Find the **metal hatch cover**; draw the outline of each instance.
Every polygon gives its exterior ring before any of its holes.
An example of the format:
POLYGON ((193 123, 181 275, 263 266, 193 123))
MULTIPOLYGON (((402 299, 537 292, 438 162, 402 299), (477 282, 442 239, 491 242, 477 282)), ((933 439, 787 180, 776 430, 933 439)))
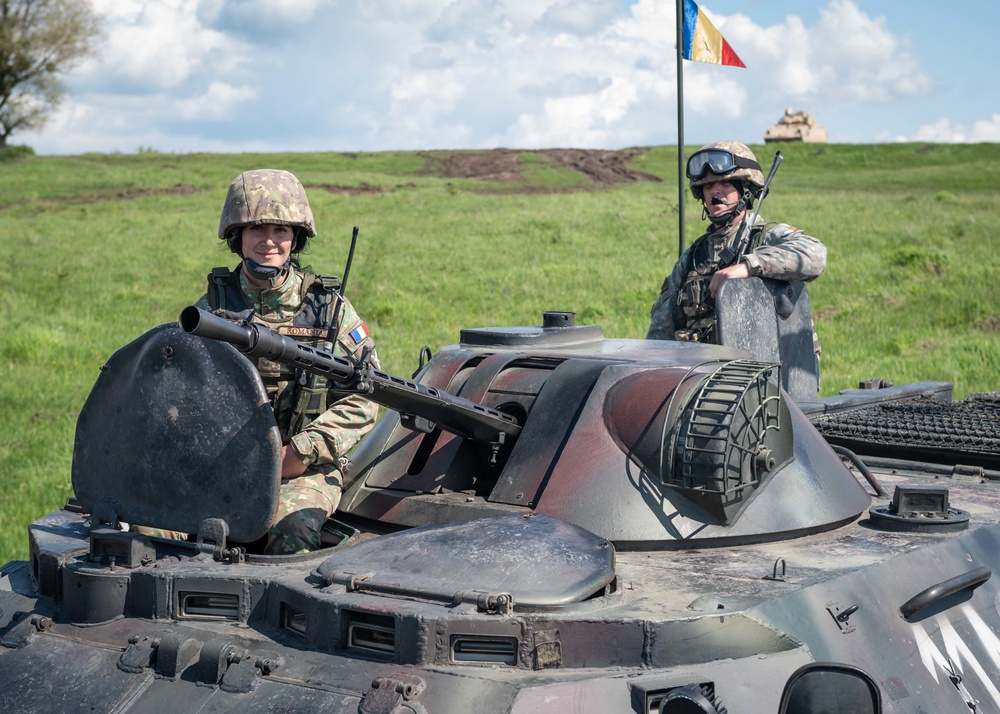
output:
POLYGON ((249 543, 266 533, 275 512, 280 476, 280 437, 265 389, 253 364, 229 344, 188 335, 172 323, 156 327, 114 353, 105 364, 78 418, 71 475, 74 492, 84 509, 91 514, 101 499, 112 501, 118 520, 195 534, 205 518, 221 518, 228 524, 230 540, 249 543))
POLYGON ((564 605, 580 602, 603 590, 614 578, 614 548, 610 542, 582 528, 545 515, 509 514, 464 522, 436 524, 382 536, 356 545, 330 557, 317 568, 316 574, 325 584, 342 583, 354 589, 452 602, 470 593, 510 594, 517 609, 564 605))
POLYGON ((588 325, 557 328, 523 327, 471 328, 460 330, 460 343, 464 346, 497 347, 513 347, 535 349, 549 349, 595 345, 603 339, 603 328, 598 325, 588 325))

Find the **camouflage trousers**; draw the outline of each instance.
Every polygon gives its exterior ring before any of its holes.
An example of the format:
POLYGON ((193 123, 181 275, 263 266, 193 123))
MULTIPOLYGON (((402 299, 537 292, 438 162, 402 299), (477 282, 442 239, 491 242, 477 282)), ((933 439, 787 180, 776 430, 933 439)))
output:
MULTIPOLYGON (((301 476, 282 481, 279 488, 277 509, 268 534, 264 553, 271 555, 302 553, 321 549, 321 531, 326 519, 334 513, 340 501, 342 489, 342 475, 335 463, 314 467, 301 476)), ((150 536, 178 540, 187 540, 187 533, 133 525, 130 530, 150 536)))

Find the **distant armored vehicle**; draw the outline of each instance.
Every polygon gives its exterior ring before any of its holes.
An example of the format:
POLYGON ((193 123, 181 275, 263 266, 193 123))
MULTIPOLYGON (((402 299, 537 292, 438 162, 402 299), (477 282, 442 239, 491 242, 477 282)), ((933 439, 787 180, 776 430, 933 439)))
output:
POLYGON ((827 143, 827 130, 823 127, 817 126, 814 117, 807 112, 803 111, 793 112, 789 107, 776 125, 766 130, 764 137, 765 143, 778 142, 794 142, 827 143))
MULTIPOLYGON (((754 359, 751 351, 701 344, 605 339, 599 326, 576 326, 568 313, 547 313, 541 327, 468 329, 406 380, 302 345, 252 324, 233 324, 189 307, 177 324, 160 325, 110 356, 79 416, 72 473, 75 499, 29 527, 30 561, 5 564, 0 581, 0 700, 9 712, 202 712, 299 711, 393 714, 434 712, 837 713, 997 711, 1000 587, 990 574, 1000 563, 996 448, 981 441, 996 421, 996 399, 968 409, 950 402, 950 385, 937 383, 852 391, 818 400, 808 361, 790 358, 796 330, 784 323, 746 330, 736 318, 720 333, 741 332, 775 359, 754 359), (280 475, 278 431, 252 359, 263 357, 333 377, 342 391, 364 393, 390 409, 353 454, 340 511, 326 525, 324 550, 293 556, 262 556, 260 542, 274 512, 280 475), (979 442, 905 448, 906 430, 894 427, 888 441, 905 454, 886 454, 874 435, 897 408, 923 410, 954 432, 958 412, 975 413, 979 442), (883 409, 876 428, 847 437, 854 449, 830 446, 812 422, 833 433, 860 410, 883 409), (130 523, 192 533, 188 541, 158 539, 128 531, 130 523), (856 452, 889 464, 876 475, 856 452), (805 381, 786 377, 805 364, 805 381)), ((777 321, 796 320, 795 296, 778 283, 727 281, 718 301, 721 319, 737 283, 779 305, 777 321)))

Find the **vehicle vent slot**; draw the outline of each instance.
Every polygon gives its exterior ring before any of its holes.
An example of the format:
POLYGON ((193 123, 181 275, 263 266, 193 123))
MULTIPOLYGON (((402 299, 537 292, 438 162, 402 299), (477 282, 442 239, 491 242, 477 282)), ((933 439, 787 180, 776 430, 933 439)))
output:
POLYGON ((240 597, 236 594, 211 593, 203 592, 182 592, 178 593, 178 618, 213 620, 238 620, 240 611, 240 597))
POLYGON ((110 558, 116 559, 120 563, 124 563, 129 553, 128 546, 125 542, 94 538, 93 537, 91 547, 91 559, 107 563, 110 558))
POLYGON ((469 635, 453 635, 451 641, 451 658, 453 662, 463 662, 493 664, 516 665, 518 644, 516 638, 475 636, 469 635))
POLYGON ((344 611, 345 623, 345 649, 360 650, 383 657, 394 657, 396 649, 396 630, 394 617, 390 616, 350 611, 344 611))
POLYGON ((307 617, 306 613, 291 606, 286 603, 282 603, 281 608, 281 629, 300 640, 305 640, 307 627, 307 617))

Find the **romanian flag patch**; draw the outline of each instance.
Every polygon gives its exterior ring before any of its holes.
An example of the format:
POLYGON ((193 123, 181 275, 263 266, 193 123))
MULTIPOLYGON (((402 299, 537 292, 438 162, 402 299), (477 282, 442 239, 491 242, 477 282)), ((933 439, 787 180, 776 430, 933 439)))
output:
POLYGON ((367 338, 370 334, 365 322, 361 322, 358 327, 348 333, 356 344, 359 344, 367 338))

